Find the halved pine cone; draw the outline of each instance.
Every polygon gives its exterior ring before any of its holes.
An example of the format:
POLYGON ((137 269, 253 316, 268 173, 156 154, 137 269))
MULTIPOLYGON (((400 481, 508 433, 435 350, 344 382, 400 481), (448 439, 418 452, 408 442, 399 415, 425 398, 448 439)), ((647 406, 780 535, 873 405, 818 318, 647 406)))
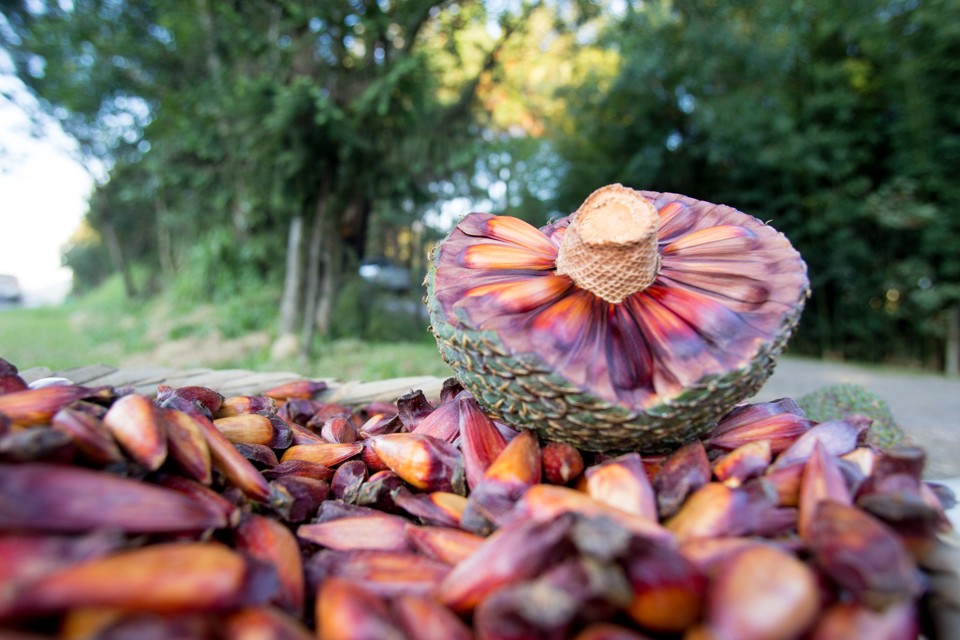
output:
POLYGON ((755 218, 732 208, 674 194, 638 191, 613 184, 594 192, 575 213, 540 229, 513 217, 476 213, 467 215, 435 250, 427 280, 427 305, 440 351, 457 376, 485 408, 515 426, 535 430, 549 440, 567 441, 587 450, 667 451, 707 433, 723 414, 761 388, 795 328, 810 290, 804 261, 784 235, 755 218))

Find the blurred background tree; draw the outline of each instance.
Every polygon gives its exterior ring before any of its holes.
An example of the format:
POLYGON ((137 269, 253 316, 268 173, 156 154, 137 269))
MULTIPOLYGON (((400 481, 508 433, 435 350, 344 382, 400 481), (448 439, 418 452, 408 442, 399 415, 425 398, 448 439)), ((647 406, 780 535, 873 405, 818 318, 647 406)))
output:
POLYGON ((172 289, 185 300, 253 295, 269 284, 280 321, 277 336, 306 352, 351 309, 362 320, 367 297, 354 278, 358 261, 367 256, 388 256, 422 277, 426 251, 467 204, 539 223, 573 210, 592 189, 613 182, 727 203, 772 223, 792 240, 807 260, 814 291, 791 352, 877 362, 898 362, 956 371, 960 338, 960 156, 960 0, 750 1, 691 0, 523 1, 351 0, 216 2, 210 0, 26 2, 0 1, 0 42, 13 59, 19 77, 106 175, 93 197, 83 232, 65 256, 82 290, 110 273, 123 273, 128 296, 149 296, 172 289))

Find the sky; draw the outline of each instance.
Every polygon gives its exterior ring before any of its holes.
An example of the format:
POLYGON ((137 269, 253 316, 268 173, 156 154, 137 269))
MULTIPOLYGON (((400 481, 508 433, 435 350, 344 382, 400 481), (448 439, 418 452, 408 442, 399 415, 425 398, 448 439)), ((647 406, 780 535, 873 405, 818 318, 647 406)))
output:
MULTIPOLYGON (((20 108, 0 97, 0 274, 16 275, 28 299, 48 301, 54 291, 64 292, 71 277, 71 271, 61 266, 60 250, 77 229, 87 208, 86 199, 92 188, 92 178, 71 155, 71 141, 55 125, 46 127, 45 135, 40 138, 31 137, 31 121, 20 108)), ((22 96, 17 80, 6 74, 0 74, 0 92, 15 92, 22 96)))

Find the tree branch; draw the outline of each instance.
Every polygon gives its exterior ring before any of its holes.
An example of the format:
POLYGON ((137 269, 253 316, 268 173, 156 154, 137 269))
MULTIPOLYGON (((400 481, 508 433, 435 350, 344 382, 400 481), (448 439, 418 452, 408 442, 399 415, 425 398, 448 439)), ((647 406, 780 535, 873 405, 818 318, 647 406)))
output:
POLYGON ((415 14, 413 18, 405 29, 405 40, 404 45, 399 51, 404 54, 409 52, 418 38, 420 33, 431 17, 431 13, 435 8, 440 9, 444 4, 449 4, 450 0, 427 0, 420 8, 419 13, 415 14))
POLYGON ((504 25, 501 36, 485 57, 483 63, 477 73, 463 89, 457 102, 442 115, 440 121, 440 127, 444 127, 464 114, 476 96, 476 92, 484 75, 492 70, 496 65, 498 56, 515 32, 527 21, 534 10, 540 6, 540 0, 524 5, 521 15, 515 20, 504 25))

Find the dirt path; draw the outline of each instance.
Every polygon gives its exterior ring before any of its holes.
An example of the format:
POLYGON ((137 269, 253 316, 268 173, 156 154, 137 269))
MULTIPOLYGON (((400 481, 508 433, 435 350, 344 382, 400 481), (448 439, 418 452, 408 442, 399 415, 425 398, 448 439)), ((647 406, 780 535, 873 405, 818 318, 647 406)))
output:
POLYGON ((926 449, 928 456, 926 475, 930 478, 960 478, 960 379, 891 369, 873 368, 803 359, 781 358, 774 374, 753 400, 768 400, 784 397, 797 397, 825 385, 840 383, 854 383, 862 385, 880 395, 888 404, 897 421, 918 444, 926 449))

